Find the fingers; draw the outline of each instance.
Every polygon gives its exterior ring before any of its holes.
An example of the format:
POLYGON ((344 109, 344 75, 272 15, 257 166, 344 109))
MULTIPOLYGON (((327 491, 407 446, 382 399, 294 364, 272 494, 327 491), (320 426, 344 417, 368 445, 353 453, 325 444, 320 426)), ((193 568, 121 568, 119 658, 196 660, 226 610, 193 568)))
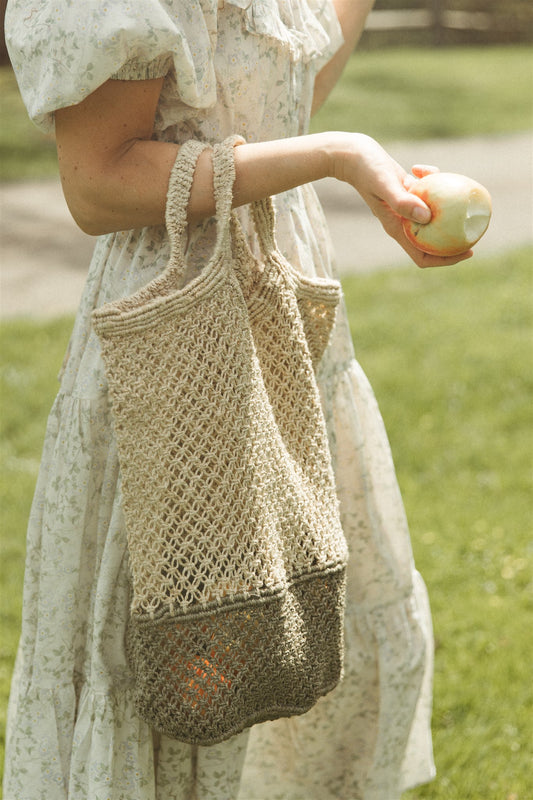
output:
POLYGON ((403 249, 417 266, 422 269, 429 268, 450 266, 469 259, 473 254, 472 250, 453 256, 444 257, 427 254, 415 247, 407 238, 403 230, 401 218, 386 203, 380 202, 376 204, 372 203, 370 205, 373 212, 380 221, 387 233, 398 242, 403 249))
POLYGON ((440 171, 438 167, 430 165, 424 165, 418 164, 412 166, 412 174, 406 174, 403 182, 405 188, 409 190, 417 181, 417 180, 426 176, 427 175, 436 173, 440 171))
POLYGON ((389 221, 387 232, 395 239, 420 269, 439 267, 451 266, 461 262, 467 260, 473 256, 473 250, 469 250, 458 255, 445 257, 437 256, 425 253, 414 246, 407 238, 404 233, 401 220, 398 219, 389 221))
POLYGON ((430 268, 443 267, 455 265, 463 261, 467 260, 473 256, 473 251, 469 250, 464 253, 455 256, 443 257, 436 256, 425 253, 415 248, 407 241, 399 241, 400 245, 408 254, 417 266, 422 269, 430 268))
POLYGON ((421 178, 426 175, 435 173, 440 171, 438 167, 430 165, 424 165, 416 164, 418 165, 413 165, 412 170, 413 175, 417 178, 421 178))
MULTIPOLYGON (((416 183, 421 178, 427 175, 439 172, 439 170, 436 166, 428 165, 414 165, 412 168, 412 175, 408 174, 404 175, 403 184, 404 188, 409 192, 416 183)), ((416 206, 413 210, 414 212, 413 221, 424 223, 429 221, 426 214, 421 214, 419 210, 420 206, 416 206)), ((401 215, 404 216, 410 217, 411 215, 409 213, 401 215)))
POLYGON ((384 198, 385 201, 398 216, 413 220, 418 223, 425 224, 431 220, 431 211, 421 198, 410 192, 405 185, 405 176, 401 185, 394 189, 387 187, 384 198))
POLYGON ((393 162, 395 170, 381 176, 380 194, 374 196, 391 208, 398 216, 410 219, 417 223, 426 224, 431 220, 431 211, 424 201, 409 190, 418 180, 407 173, 397 163, 393 162))
POLYGON ((420 269, 451 266, 452 266, 469 259, 473 256, 473 251, 469 250, 462 254, 451 257, 441 258, 422 253, 422 259, 418 258, 415 262, 420 269))

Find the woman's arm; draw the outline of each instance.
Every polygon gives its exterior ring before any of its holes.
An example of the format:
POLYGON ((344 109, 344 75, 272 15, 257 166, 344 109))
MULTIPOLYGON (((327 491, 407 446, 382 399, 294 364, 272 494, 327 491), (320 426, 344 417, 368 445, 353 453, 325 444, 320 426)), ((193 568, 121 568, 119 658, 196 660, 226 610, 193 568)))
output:
MULTIPOLYGON (((55 113, 57 149, 63 190, 74 219, 85 232, 94 235, 164 223, 166 196, 170 172, 179 150, 178 144, 152 141, 154 117, 163 79, 143 81, 109 81, 78 105, 59 110, 55 113)), ((320 134, 265 143, 243 145, 237 148, 236 159, 235 205, 242 205, 327 175, 329 167, 328 137, 320 134)), ((194 179, 188 213, 189 222, 195 223, 214 214, 211 154, 207 150, 200 158, 194 179)))
MULTIPOLYGON (((64 193, 73 217, 83 230, 94 235, 128 229, 164 224, 166 197, 170 173, 179 149, 177 144, 154 141, 151 137, 162 79, 142 81, 108 81, 80 104, 56 111, 56 133, 60 170, 64 193)), ((265 142, 239 145, 235 152, 236 178, 234 190, 234 205, 242 205, 327 176, 332 176, 349 183, 359 192, 390 235, 394 237, 419 266, 437 266, 455 263, 468 255, 452 258, 441 258, 425 255, 412 246, 403 234, 401 216, 423 221, 431 218, 427 205, 406 190, 412 178, 371 138, 360 134, 330 132, 265 142)), ((206 150, 200 157, 195 174, 188 211, 189 222, 194 223, 214 214, 211 154, 206 150)))
POLYGON ((312 109, 312 115, 320 108, 338 81, 346 64, 362 34, 367 17, 374 4, 375 0, 332 0, 343 33, 344 43, 334 56, 322 69, 318 74, 315 81, 312 109))

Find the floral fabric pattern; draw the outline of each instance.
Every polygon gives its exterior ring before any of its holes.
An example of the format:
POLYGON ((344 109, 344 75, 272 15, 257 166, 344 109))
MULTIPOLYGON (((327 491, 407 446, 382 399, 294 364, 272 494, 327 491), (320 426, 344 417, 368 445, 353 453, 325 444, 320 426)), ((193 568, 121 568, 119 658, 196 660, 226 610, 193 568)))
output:
MULTIPOLYGON (((5 800, 303 800, 396 800, 406 787, 429 780, 434 774, 430 730, 432 658, 431 622, 424 584, 414 567, 407 524, 384 428, 371 388, 354 357, 345 311, 341 308, 332 341, 321 363, 319 377, 350 559, 345 631, 345 673, 342 683, 305 715, 258 725, 220 745, 196 748, 155 734, 134 712, 124 641, 130 596, 128 558, 121 504, 121 481, 106 383, 98 341, 91 327, 91 311, 103 303, 132 293, 162 271, 170 254, 165 228, 154 227, 101 236, 97 241, 45 439, 42 462, 29 522, 22 633, 9 704, 4 792, 5 800)), ((88 0, 81 11, 77 0, 9 0, 6 19, 7 43, 29 114, 44 130, 52 129, 54 109, 77 103, 109 78, 125 80, 165 77, 155 123, 155 139, 180 143, 192 137, 215 143, 236 132, 252 142, 306 133, 316 72, 342 44, 340 29, 331 0, 88 0)), ((276 197, 278 244, 294 266, 309 275, 333 276, 333 248, 315 191, 309 184, 276 197)), ((190 277, 200 268, 213 243, 214 221, 204 222, 191 232, 188 258, 190 277)), ((253 248, 256 242, 246 207, 239 212, 253 248)))

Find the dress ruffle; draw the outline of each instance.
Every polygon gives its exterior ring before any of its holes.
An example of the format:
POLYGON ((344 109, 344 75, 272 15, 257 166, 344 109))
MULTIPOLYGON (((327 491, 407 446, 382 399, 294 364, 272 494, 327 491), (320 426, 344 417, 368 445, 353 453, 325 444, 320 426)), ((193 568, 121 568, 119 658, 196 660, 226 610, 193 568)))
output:
POLYGON ((319 58, 321 62, 327 61, 343 42, 340 26, 330 3, 323 0, 305 0, 301 2, 297 0, 225 0, 225 4, 234 6, 245 11, 245 26, 249 32, 275 39, 288 49, 294 61, 301 59, 305 62, 319 58))
POLYGON ((345 632, 346 642, 345 674, 341 684, 330 697, 321 701, 302 717, 281 720, 251 729, 245 767, 237 800, 267 800, 264 787, 268 781, 268 800, 333 800, 348 798, 371 800, 395 800, 404 789, 425 781, 434 773, 431 749, 420 747, 420 735, 428 723, 430 708, 427 691, 431 682, 432 656, 426 651, 432 630, 426 630, 427 598, 423 581, 415 574, 415 585, 411 595, 405 601, 377 608, 367 614, 361 613, 352 606, 347 615, 345 632), (318 777, 308 766, 315 762, 324 764, 318 777))
POLYGON ((29 115, 39 127, 48 132, 53 129, 53 111, 79 103, 109 78, 127 80, 163 77, 171 72, 176 93, 184 104, 196 109, 213 107, 217 99, 217 83, 214 66, 214 55, 217 39, 217 13, 224 13, 224 5, 242 10, 244 26, 248 32, 272 39, 288 50, 293 61, 317 59, 317 66, 328 60, 342 42, 340 26, 329 0, 224 0, 195 0, 185 3, 174 0, 120 0, 110 3, 105 0, 88 0, 81 11, 77 4, 59 0, 43 0, 33 8, 20 11, 21 3, 16 0, 8 5, 5 21, 6 40, 10 56, 29 115), (61 37, 52 34, 59 25, 63 31, 61 37))
MULTIPOLYGON (((430 749, 420 748, 430 713, 431 654, 426 653, 432 630, 425 630, 427 596, 422 581, 416 575, 413 593, 405 602, 383 607, 366 614, 348 613, 346 621, 346 673, 339 687, 304 716, 259 725, 216 747, 200 748, 197 754, 204 798, 252 800, 336 800, 340 797, 382 800, 399 797, 399 791, 427 780, 434 772, 430 749), (324 764, 319 777, 308 765, 315 762, 324 764)), ((24 665, 20 659, 13 680, 19 691, 13 695, 8 717, 16 718, 7 746, 13 757, 6 763, 5 784, 14 793, 5 799, 23 798, 25 786, 38 786, 45 800, 104 800, 110 796, 115 800, 182 800, 184 788, 192 783, 194 769, 189 745, 155 735, 136 714, 129 686, 57 684, 50 688, 23 684, 24 665)))
POLYGON ((14 767, 18 774, 11 774, 10 762, 6 763, 6 785, 18 788, 20 793, 16 797, 25 798, 25 787, 40 786, 41 796, 47 800, 99 800, 108 797, 111 786, 115 800, 156 800, 152 732, 137 716, 128 690, 103 693, 84 685, 80 691, 72 684, 47 689, 31 686, 19 698, 17 711, 18 722, 9 745, 11 753, 28 752, 28 731, 32 731, 32 737, 39 747, 24 761, 17 759, 14 767))

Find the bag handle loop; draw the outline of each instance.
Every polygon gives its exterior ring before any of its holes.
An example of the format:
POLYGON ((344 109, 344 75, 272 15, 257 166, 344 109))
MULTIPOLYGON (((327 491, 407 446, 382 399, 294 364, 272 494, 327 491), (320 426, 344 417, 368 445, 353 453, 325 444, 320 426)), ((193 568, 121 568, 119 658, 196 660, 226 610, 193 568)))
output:
MULTIPOLYGON (((205 149, 212 149, 213 165, 213 181, 217 230, 214 254, 214 259, 224 255, 231 255, 231 247, 234 230, 231 224, 232 215, 233 191, 235 176, 234 148, 246 142, 241 136, 233 135, 211 148, 210 144, 193 139, 188 140, 181 145, 177 157, 170 174, 166 206, 165 220, 171 248, 167 272, 178 282, 185 272, 185 259, 187 224, 187 212, 194 175, 199 157, 205 149)), ((270 196, 250 204, 255 227, 262 253, 266 256, 276 248, 274 233, 275 219, 273 204, 270 196)))
POLYGON ((180 147, 170 174, 166 203, 165 221, 170 243, 170 258, 166 272, 176 272, 176 277, 180 277, 185 269, 185 252, 187 224, 187 212, 193 179, 198 160, 203 151, 211 146, 207 143, 191 139, 183 143, 180 147))

